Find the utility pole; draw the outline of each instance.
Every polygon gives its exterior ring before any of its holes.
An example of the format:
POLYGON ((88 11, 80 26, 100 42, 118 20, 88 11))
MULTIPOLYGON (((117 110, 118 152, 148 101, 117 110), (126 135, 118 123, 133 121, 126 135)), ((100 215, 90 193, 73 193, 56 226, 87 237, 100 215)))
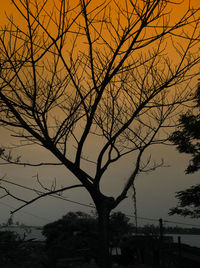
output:
POLYGON ((159 226, 160 234, 158 235, 160 235, 159 239, 160 237, 159 241, 160 239, 160 251, 159 249, 160 253, 160 263, 162 266, 164 262, 163 253, 163 221, 160 217, 159 222, 159 226))
POLYGON ((160 237, 160 242, 163 243, 163 221, 160 217, 159 222, 160 237))

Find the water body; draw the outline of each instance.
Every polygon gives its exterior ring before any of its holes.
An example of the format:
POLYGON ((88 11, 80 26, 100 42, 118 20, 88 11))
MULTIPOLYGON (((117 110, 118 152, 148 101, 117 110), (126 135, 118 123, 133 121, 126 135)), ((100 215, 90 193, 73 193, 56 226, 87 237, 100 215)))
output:
MULTIPOLYGON (((45 239, 45 238, 42 234, 42 228, 31 227, 25 226, 8 226, 2 227, 4 226, 0 227, 0 231, 11 231, 17 233, 21 238, 25 238, 25 240, 33 239, 37 241, 44 241, 45 239)), ((181 239, 181 243, 183 244, 186 244, 193 247, 197 247, 200 248, 200 235, 184 234, 164 234, 167 236, 173 237, 173 241, 174 243, 178 243, 178 238, 180 235, 181 239)))
POLYGON ((45 238, 42 234, 42 228, 35 227, 23 226, 18 226, 12 225, 14 226, 2 226, 0 227, 0 231, 10 231, 15 233, 19 235, 19 237, 23 239, 28 240, 32 239, 36 241, 44 241, 45 239, 45 238))
POLYGON ((185 244, 195 247, 199 247, 200 249, 200 235, 183 234, 169 234, 166 236, 172 236, 173 238, 173 242, 177 243, 178 242, 178 238, 180 235, 181 239, 181 243, 183 244, 185 244))

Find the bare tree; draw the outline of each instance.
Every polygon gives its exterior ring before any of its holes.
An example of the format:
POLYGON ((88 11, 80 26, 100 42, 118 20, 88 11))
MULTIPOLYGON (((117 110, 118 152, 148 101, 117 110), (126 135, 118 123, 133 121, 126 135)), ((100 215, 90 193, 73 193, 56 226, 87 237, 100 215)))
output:
MULTIPOLYGON (((76 177, 80 184, 51 191, 47 191, 46 195, 80 186, 86 189, 94 202, 99 216, 100 244, 100 251, 99 267, 109 267, 109 251, 108 230, 109 214, 120 202, 124 200, 136 177, 142 171, 154 169, 158 166, 151 163, 151 159, 143 160, 144 151, 152 145, 164 143, 167 137, 166 128, 171 126, 180 105, 190 99, 192 90, 189 85, 197 73, 195 67, 199 62, 199 8, 194 8, 187 0, 188 10, 181 16, 175 17, 173 13, 179 3, 165 0, 119 0, 107 1, 79 0, 75 1, 65 0, 56 1, 52 7, 49 0, 11 0, 24 23, 18 25, 13 17, 8 17, 8 24, 0 31, 0 125, 7 128, 21 141, 26 140, 29 145, 41 145, 54 155, 58 161, 57 163, 33 163, 31 165, 62 164, 76 177), (101 182, 107 171, 113 164, 127 154, 133 155, 134 163, 132 173, 118 197, 106 196, 101 190, 101 182), (91 157, 87 152, 87 143, 92 139, 101 145, 91 157), (90 161, 94 166, 93 172, 85 169, 84 161, 90 161)), ((1 158, 9 163, 24 164, 18 159, 12 160, 7 150, 1 149, 1 158)), ((20 200, 24 202, 22 208, 35 200, 20 200)))

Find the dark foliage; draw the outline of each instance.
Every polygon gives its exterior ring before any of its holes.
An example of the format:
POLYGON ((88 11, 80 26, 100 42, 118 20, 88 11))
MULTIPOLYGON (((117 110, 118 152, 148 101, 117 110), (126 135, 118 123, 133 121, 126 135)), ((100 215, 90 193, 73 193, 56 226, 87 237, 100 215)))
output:
POLYGON ((115 246, 119 246, 121 242, 121 239, 125 236, 127 236, 131 234, 133 230, 133 225, 129 222, 130 220, 126 215, 120 212, 116 212, 110 215, 110 223, 109 227, 110 233, 110 239, 111 243, 115 246))
POLYGON ((47 254, 52 265, 56 265, 56 263, 59 259, 66 258, 74 258, 77 256, 84 256, 86 259, 95 256, 90 256, 90 254, 97 254, 97 242, 96 244, 97 239, 96 220, 87 214, 80 212, 72 213, 74 212, 70 212, 64 216, 60 219, 52 223, 45 225, 43 229, 43 233, 46 237, 46 246, 47 254))
POLYGON ((169 214, 172 215, 176 214, 184 216, 189 216, 192 218, 199 218, 200 216, 200 185, 195 185, 197 186, 193 186, 183 191, 180 191, 176 193, 176 196, 179 201, 178 206, 174 208, 171 209, 169 214))
POLYGON ((199 170, 200 168, 200 115, 199 111, 200 107, 200 94, 199 96, 200 89, 200 85, 199 85, 196 93, 195 100, 195 107, 194 107, 197 112, 195 115, 193 111, 188 111, 187 113, 180 116, 179 121, 179 129, 172 134, 169 139, 172 142, 176 145, 177 150, 181 153, 183 153, 190 154, 192 157, 186 170, 186 174, 193 173, 199 170))
POLYGON ((0 231, 0 267, 3 268, 24 268, 33 267, 42 268, 47 267, 46 264, 46 258, 44 250, 44 246, 41 243, 32 241, 25 241, 22 239, 15 233, 11 231, 0 231))
MULTIPOLYGON (((186 170, 186 174, 194 173, 200 169, 200 115, 199 111, 200 107, 200 85, 199 83, 195 98, 195 112, 197 109, 197 114, 195 114, 190 111, 186 114, 181 116, 179 120, 180 125, 178 130, 171 135, 170 139, 176 146, 179 152, 182 153, 190 154, 192 157, 186 170)), ((177 207, 170 209, 169 215, 173 215, 176 214, 184 216, 189 216, 192 218, 200 218, 200 183, 199 185, 193 186, 183 191, 176 192, 176 197, 179 201, 177 207)))
MULTIPOLYGON (((96 218, 82 212, 70 212, 64 216, 60 219, 52 223, 45 225, 43 229, 43 233, 46 237, 46 248, 50 263, 55 266, 57 262, 61 259, 81 258, 87 261, 92 258, 96 259, 98 254, 98 222, 96 218)), ((116 212, 111 215, 110 220, 110 236, 111 246, 115 247, 119 246, 122 238, 123 237, 131 233, 133 227, 129 222, 129 218, 120 212, 116 212)))
POLYGON ((7 265, 8 267, 11 265, 15 265, 19 264, 20 258, 19 252, 21 252, 24 250, 20 248, 21 242, 21 241, 19 237, 15 234, 13 232, 7 231, 1 231, 0 234, 0 265, 3 266, 7 265))

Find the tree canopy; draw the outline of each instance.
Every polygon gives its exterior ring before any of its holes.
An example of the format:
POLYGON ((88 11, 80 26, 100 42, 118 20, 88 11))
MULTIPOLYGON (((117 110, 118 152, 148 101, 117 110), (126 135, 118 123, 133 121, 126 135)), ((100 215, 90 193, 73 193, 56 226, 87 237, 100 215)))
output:
POLYGON ((42 267, 42 261, 40 264, 40 261, 44 258, 43 251, 42 247, 39 245, 36 247, 40 248, 40 252, 37 252, 37 258, 34 258, 34 252, 33 248, 29 243, 28 241, 25 241, 21 238, 14 232, 10 231, 2 231, 1 229, 0 234, 0 266, 3 267, 19 267, 24 268, 30 265, 32 265, 39 268, 42 267))
POLYGON ((200 91, 200 85, 198 85, 197 96, 195 96, 195 103, 197 103, 194 107, 185 114, 181 115, 179 119, 179 127, 170 137, 170 141, 174 143, 176 146, 177 150, 181 153, 185 153, 191 155, 191 158, 188 166, 186 170, 186 174, 194 173, 200 169, 200 97, 198 94, 200 91))
MULTIPOLYGON (((98 253, 98 245, 96 242, 98 239, 98 222, 97 218, 88 214, 79 211, 77 212, 70 212, 65 215, 60 219, 54 222, 48 224, 43 227, 43 233, 46 237, 46 247, 50 262, 55 264, 60 258, 69 258, 82 257, 86 262, 92 258, 97 259, 98 253)), ((133 225, 129 222, 129 218, 120 212, 116 212, 111 214, 109 227, 110 233, 110 247, 119 247, 123 237, 132 234, 133 229, 133 225)))
MULTIPOLYGON (((187 113, 180 116, 179 123, 179 129, 174 132, 170 137, 170 141, 172 141, 176 146, 177 150, 181 153, 185 153, 191 155, 191 158, 188 166, 186 170, 186 174, 190 174, 196 172, 200 169, 200 94, 199 96, 200 90, 200 85, 199 83, 197 90, 194 100, 195 104, 192 110, 188 111, 187 113)), ((178 205, 170 210, 170 215, 179 214, 177 215, 188 216, 192 218, 200 218, 200 183, 187 189, 176 193, 176 197, 178 200, 178 205)))
POLYGON ((172 215, 177 214, 185 217, 188 216, 192 218, 199 218, 200 216, 200 184, 198 185, 192 186, 189 188, 185 190, 177 192, 176 195, 177 200, 178 198, 178 206, 171 209, 169 214, 172 215))

